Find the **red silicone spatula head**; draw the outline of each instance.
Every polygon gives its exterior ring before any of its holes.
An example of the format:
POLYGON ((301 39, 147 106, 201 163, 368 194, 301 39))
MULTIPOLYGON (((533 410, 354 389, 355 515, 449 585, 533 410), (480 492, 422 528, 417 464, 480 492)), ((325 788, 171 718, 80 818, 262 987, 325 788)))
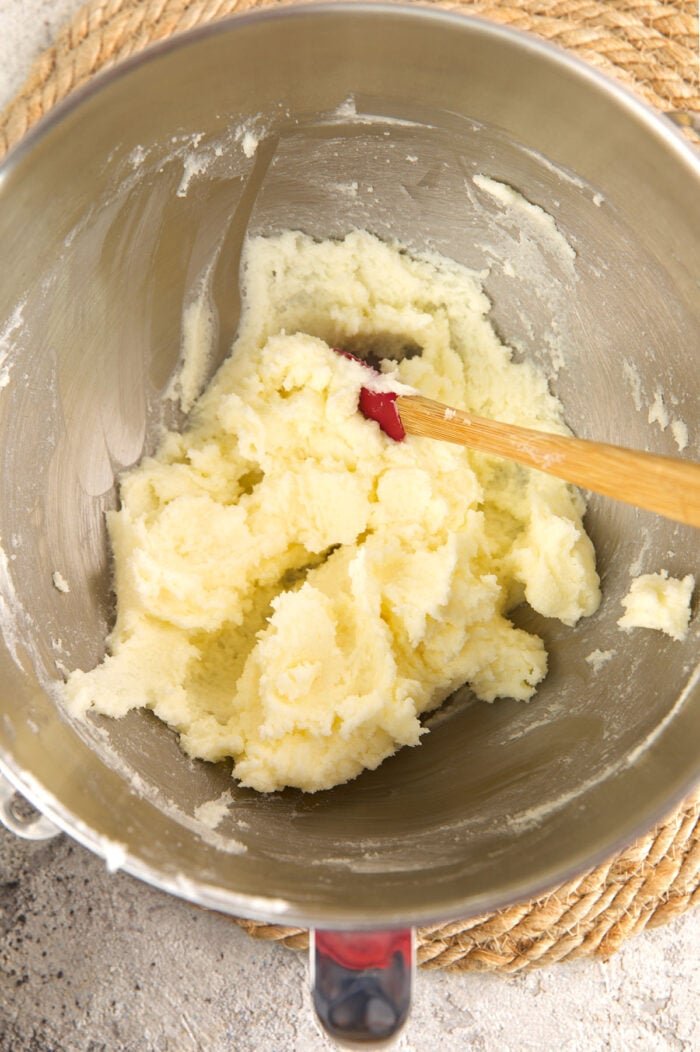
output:
MULTIPOLYGON (((404 441, 406 434, 396 404, 397 394, 393 392, 378 392, 362 386, 359 398, 359 409, 366 418, 374 420, 389 437, 396 441, 404 441)), ((349 352, 336 348, 332 348, 335 352, 347 358, 357 361, 372 372, 381 375, 371 365, 349 352)))

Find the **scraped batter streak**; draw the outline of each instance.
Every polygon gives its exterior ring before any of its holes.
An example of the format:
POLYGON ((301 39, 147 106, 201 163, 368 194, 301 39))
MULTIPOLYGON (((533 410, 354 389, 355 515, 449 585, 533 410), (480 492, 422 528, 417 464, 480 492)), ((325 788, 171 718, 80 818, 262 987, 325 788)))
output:
POLYGON ((310 791, 331 787, 376 766, 402 745, 417 745, 424 730, 418 718, 467 681, 486 702, 502 696, 528 700, 547 671, 543 642, 510 623, 507 612, 524 598, 540 613, 572 625, 600 603, 593 548, 580 523, 585 504, 577 491, 554 478, 426 438, 395 443, 357 411, 358 390, 368 375, 363 366, 332 353, 332 345, 356 352, 406 346, 422 352, 384 370, 427 396, 488 416, 563 433, 562 408, 533 364, 515 364, 486 319, 489 303, 471 273, 440 257, 415 258, 362 232, 325 244, 288 231, 280 237, 250 241, 245 258, 244 311, 235 349, 198 402, 185 433, 168 433, 157 452, 121 479, 121 509, 108 515, 119 611, 104 663, 91 672, 73 672, 65 690, 71 710, 121 716, 134 707, 148 707, 178 731, 185 751, 210 761, 232 756, 241 783, 266 792, 292 785, 310 791))

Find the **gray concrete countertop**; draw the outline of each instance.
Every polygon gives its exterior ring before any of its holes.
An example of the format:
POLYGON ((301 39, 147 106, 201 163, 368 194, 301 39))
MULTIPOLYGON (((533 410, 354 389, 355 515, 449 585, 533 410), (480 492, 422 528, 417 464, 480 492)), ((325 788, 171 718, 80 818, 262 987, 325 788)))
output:
MULTIPOLYGON (((64 836, 44 844, 22 842, 0 829, 0 1052, 320 1052, 331 1049, 313 1021, 304 955, 250 939, 227 918, 201 911, 121 874, 109 875, 104 863, 64 836)), ((688 1052, 700 1049, 700 968, 700 910, 666 927, 638 935, 607 963, 580 961, 520 976, 419 974, 413 1014, 396 1048, 404 1052, 479 1050, 483 1052, 688 1052)), ((20 88, 32 60, 80 5, 81 0, 0 0, 0 106, 20 88)))

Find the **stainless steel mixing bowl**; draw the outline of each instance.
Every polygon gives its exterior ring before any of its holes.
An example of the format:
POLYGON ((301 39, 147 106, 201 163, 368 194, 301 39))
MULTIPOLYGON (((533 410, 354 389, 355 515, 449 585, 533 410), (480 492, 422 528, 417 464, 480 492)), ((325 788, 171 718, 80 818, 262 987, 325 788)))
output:
POLYGON ((115 476, 152 446, 180 350, 183 309, 207 287, 219 321, 212 364, 231 344, 238 309, 237 274, 242 236, 296 227, 322 238, 362 227, 417 249, 435 249, 488 275, 485 280, 499 334, 549 368, 573 430, 582 435, 671 454, 677 452, 672 430, 647 421, 654 403, 689 428, 687 455, 697 454, 700 326, 698 214, 700 163, 680 134, 624 91, 555 49, 487 23, 419 8, 352 6, 281 10, 226 21, 168 42, 108 73, 61 105, 15 149, 0 172, 0 454, 2 461, 0 608, 5 639, 0 655, 0 758, 7 775, 43 812, 80 841, 145 880, 206 906, 264 920, 331 926, 411 924, 476 913, 531 895, 595 862, 648 826, 681 798, 700 774, 696 623, 683 643, 641 629, 625 635, 616 626, 632 569, 692 572, 697 549, 693 531, 608 500, 591 499, 588 524, 597 549, 604 596, 601 611, 572 630, 519 610, 517 620, 542 632, 551 653, 551 671, 532 703, 475 703, 463 690, 433 719, 424 741, 343 787, 309 796, 293 791, 264 796, 236 787, 228 767, 186 759, 173 734, 147 713, 73 724, 51 694, 67 668, 93 666, 101 657, 113 610, 103 512, 115 504, 115 476), (534 265, 518 267, 525 229, 472 182, 476 172, 506 182, 549 213, 578 255, 572 271, 543 246, 534 265), (214 832, 195 818, 195 808, 229 788, 234 799, 228 817, 214 832), (596 650, 613 653, 597 670, 587 658, 596 650), (70 592, 56 590, 55 570, 69 583, 70 592))

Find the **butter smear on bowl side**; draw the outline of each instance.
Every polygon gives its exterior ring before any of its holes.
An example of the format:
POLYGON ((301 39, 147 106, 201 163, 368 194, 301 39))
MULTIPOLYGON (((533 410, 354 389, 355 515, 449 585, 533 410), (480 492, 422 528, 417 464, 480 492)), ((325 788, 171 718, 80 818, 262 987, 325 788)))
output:
POLYGON ((626 611, 617 622, 620 627, 626 630, 637 627, 663 631, 677 641, 682 641, 687 635, 691 611, 690 606, 695 580, 690 574, 681 579, 670 577, 666 570, 656 573, 642 574, 632 581, 628 594, 621 600, 626 611))

